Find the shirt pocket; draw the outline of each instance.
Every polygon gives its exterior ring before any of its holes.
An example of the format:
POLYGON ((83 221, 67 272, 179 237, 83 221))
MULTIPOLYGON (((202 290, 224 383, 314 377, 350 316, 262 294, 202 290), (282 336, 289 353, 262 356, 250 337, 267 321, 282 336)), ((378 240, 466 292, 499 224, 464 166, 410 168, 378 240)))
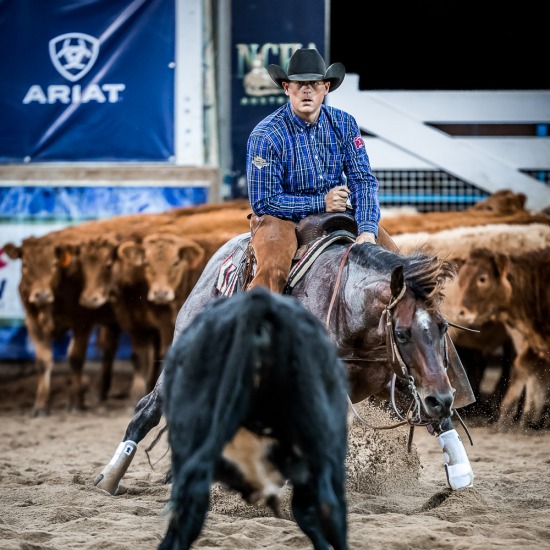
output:
POLYGON ((325 170, 323 176, 325 176, 329 182, 340 181, 344 165, 344 155, 341 153, 331 153, 326 157, 325 162, 325 170))

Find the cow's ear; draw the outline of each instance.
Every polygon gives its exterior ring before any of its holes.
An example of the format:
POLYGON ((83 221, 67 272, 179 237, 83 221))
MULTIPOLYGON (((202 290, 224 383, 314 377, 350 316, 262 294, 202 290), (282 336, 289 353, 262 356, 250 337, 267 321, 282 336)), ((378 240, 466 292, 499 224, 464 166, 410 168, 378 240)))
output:
POLYGON ((401 292, 403 288, 404 284, 404 279, 403 266, 399 265, 392 271, 390 288, 393 298, 397 297, 401 292))
POLYGON ((190 269, 195 269, 203 259, 205 254, 204 250, 201 246, 196 243, 192 242, 188 242, 180 247, 179 252, 180 259, 184 260, 183 259, 187 260, 190 269))
POLYGON ((135 266, 143 265, 144 257, 143 248, 139 244, 134 241, 125 241, 120 244, 117 250, 117 254, 120 259, 129 263, 135 266))
POLYGON ((508 256, 504 254, 499 252, 492 255, 492 259, 495 270, 499 277, 505 278, 507 274, 509 266, 509 260, 508 256))
POLYGON ((14 260, 23 258, 22 257, 22 248, 19 246, 17 246, 10 242, 3 245, 2 250, 6 253, 9 258, 14 260))
POLYGON ((55 255, 59 263, 59 267, 66 268, 70 265, 73 258, 73 248, 69 245, 61 246, 59 245, 55 247, 55 255))
POLYGON ((503 290, 504 295, 504 299, 509 300, 512 295, 513 291, 512 286, 509 279, 509 272, 510 262, 509 258, 506 254, 500 253, 494 253, 491 257, 492 265, 495 270, 496 275, 498 279, 503 290))

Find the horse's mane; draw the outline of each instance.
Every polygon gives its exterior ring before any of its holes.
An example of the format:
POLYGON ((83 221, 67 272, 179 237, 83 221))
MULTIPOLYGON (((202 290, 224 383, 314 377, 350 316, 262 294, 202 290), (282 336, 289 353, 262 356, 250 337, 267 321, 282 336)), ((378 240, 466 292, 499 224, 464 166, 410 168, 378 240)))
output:
POLYGON ((424 252, 421 247, 409 255, 403 255, 369 243, 352 246, 349 256, 350 261, 360 266, 374 269, 380 272, 390 274, 397 266, 403 266, 405 282, 418 298, 425 300, 428 306, 436 306, 443 300, 443 288, 448 280, 454 278, 457 272, 457 266, 452 262, 424 252))

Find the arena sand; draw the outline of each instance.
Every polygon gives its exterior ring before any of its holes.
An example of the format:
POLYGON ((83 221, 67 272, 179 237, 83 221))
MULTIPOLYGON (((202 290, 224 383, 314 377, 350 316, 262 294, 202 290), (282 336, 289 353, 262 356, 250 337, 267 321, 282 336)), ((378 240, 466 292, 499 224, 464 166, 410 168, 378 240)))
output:
MULTIPOLYGON (((116 372, 112 396, 103 408, 76 414, 66 413, 66 373, 54 375, 53 411, 50 417, 32 419, 29 414, 37 381, 33 375, 0 382, 0 549, 45 550, 90 549, 156 549, 165 531, 167 518, 163 513, 171 488, 161 482, 170 462, 165 438, 150 452, 153 469, 144 450, 158 432, 154 429, 140 446, 135 459, 123 481, 122 494, 114 497, 92 485, 92 480, 111 457, 133 413, 122 398, 129 383, 129 370, 116 372)), ((471 447, 459 426, 476 477, 474 487, 453 493, 447 488, 438 441, 422 428, 416 430, 411 454, 406 452, 408 430, 373 431, 354 424, 350 433, 348 461, 348 514, 349 544, 351 549, 509 549, 550 548, 550 430, 497 434, 484 418, 474 417, 468 423, 475 444, 471 447)), ((291 488, 285 487, 282 494, 283 519, 277 519, 264 509, 246 505, 241 498, 215 485, 212 490, 211 509, 195 548, 260 549, 311 549, 309 541, 292 520, 288 504, 291 488)), ((357 408, 371 424, 388 424, 387 412, 364 402, 357 408)))

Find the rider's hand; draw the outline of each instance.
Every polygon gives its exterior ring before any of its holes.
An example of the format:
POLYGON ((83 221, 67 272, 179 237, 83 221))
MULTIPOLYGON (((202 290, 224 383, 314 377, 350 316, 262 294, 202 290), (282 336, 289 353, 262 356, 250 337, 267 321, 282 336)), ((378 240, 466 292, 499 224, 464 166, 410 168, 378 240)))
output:
POLYGON ((376 244, 376 239, 375 235, 369 232, 364 232, 360 234, 359 234, 355 240, 355 244, 360 244, 368 242, 374 244, 376 244))
POLYGON ((326 212, 344 212, 346 208, 347 199, 350 192, 347 186, 343 185, 332 188, 325 196, 325 202, 326 212))

